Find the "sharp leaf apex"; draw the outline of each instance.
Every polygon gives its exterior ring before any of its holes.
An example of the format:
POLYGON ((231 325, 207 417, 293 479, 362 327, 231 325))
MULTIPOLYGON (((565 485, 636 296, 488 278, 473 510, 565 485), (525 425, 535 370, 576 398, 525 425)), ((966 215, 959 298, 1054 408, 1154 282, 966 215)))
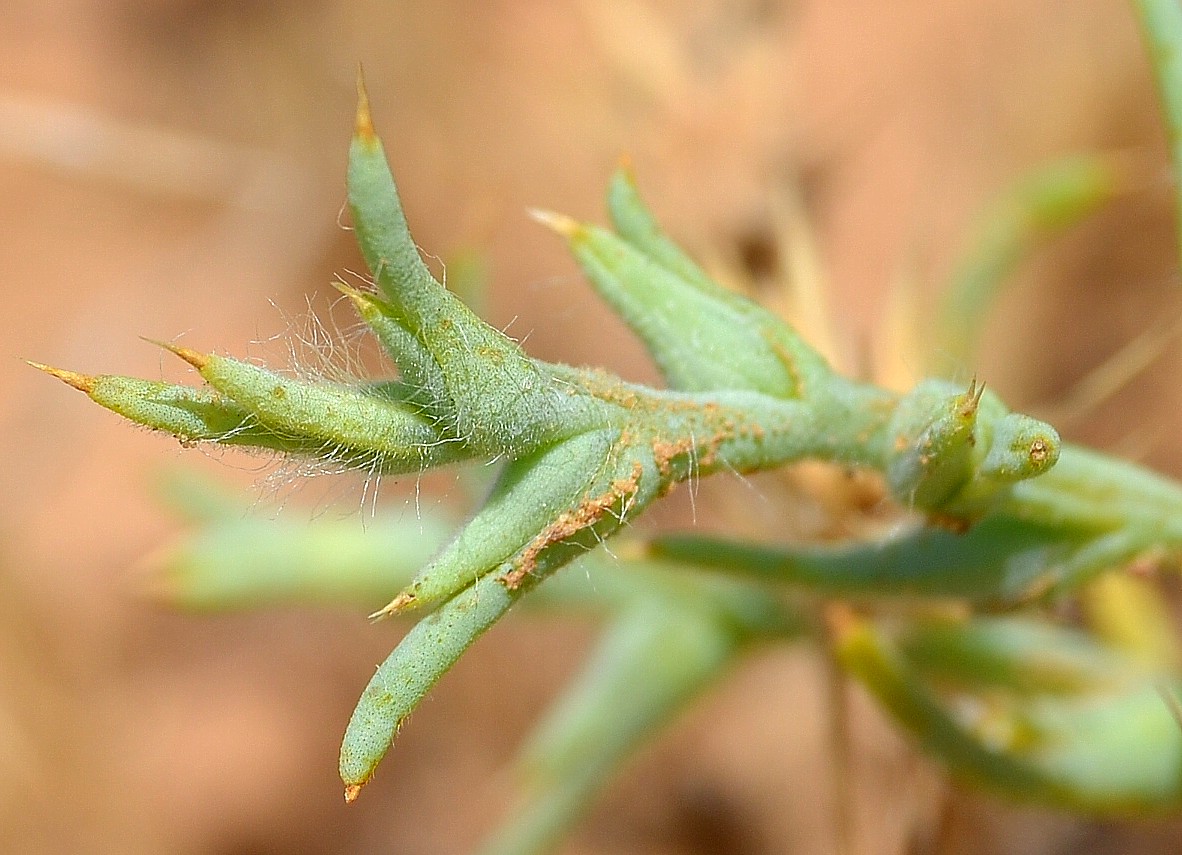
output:
POLYGON ((529 215, 535 220, 548 228, 565 237, 572 238, 581 230, 580 224, 572 218, 562 214, 536 208, 529 210, 529 215))
POLYGON ((210 359, 209 355, 182 346, 159 340, 143 337, 144 340, 161 347, 174 354, 190 364, 199 371, 203 369, 208 363, 210 359))
POLYGON ((395 597, 388 605, 368 616, 370 621, 378 621, 396 615, 405 610, 413 604, 416 598, 415 595, 407 592, 402 592, 395 597))
POLYGON ((338 291, 355 302, 367 302, 367 295, 362 291, 338 279, 339 280, 333 280, 330 284, 338 291))
POLYGON ((358 101, 355 122, 355 137, 370 144, 377 139, 373 125, 368 94, 365 82, 363 68, 359 62, 356 83, 358 101))
POLYGON ((90 394, 93 390, 95 381, 94 377, 54 367, 34 361, 27 361, 27 364, 50 375, 55 377, 68 385, 85 393, 90 394))

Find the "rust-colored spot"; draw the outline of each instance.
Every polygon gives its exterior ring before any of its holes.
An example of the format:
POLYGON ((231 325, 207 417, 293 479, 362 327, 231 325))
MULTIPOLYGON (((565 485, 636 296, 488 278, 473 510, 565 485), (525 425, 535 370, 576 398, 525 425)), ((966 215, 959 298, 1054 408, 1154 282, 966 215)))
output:
POLYGON ((508 590, 516 590, 527 577, 535 571, 539 555, 548 547, 562 542, 597 523, 618 503, 636 494, 643 469, 641 463, 636 461, 629 476, 614 480, 609 490, 599 496, 585 498, 578 506, 561 514, 528 544, 510 571, 499 578, 508 590))
POLYGON ((930 524, 948 531, 955 534, 966 534, 974 522, 970 519, 945 513, 935 512, 927 514, 927 519, 930 524))
POLYGON ((679 456, 692 454, 695 447, 693 442, 687 437, 673 442, 666 442, 658 439, 653 441, 652 448, 655 463, 658 471, 663 478, 668 478, 671 472, 672 461, 679 456))
POLYGON ((672 441, 654 439, 651 446, 656 466, 663 480, 669 478, 672 473, 672 464, 675 459, 683 456, 696 458, 696 469, 712 467, 716 460, 718 446, 726 439, 734 435, 733 425, 729 425, 724 430, 704 439, 689 437, 685 437, 672 441))
POLYGON ((1046 461, 1050 455, 1050 450, 1045 440, 1041 439, 1037 439, 1031 445, 1029 452, 1029 459, 1036 464, 1040 464, 1046 461))

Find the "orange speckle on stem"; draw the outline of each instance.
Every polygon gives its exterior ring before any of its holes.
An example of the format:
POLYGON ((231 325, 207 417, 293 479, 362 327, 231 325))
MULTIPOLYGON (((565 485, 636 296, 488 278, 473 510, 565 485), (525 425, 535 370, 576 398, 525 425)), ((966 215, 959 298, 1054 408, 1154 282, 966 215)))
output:
POLYGON ((634 462, 631 473, 626 477, 615 479, 608 491, 598 497, 587 497, 578 506, 561 514, 529 543, 515 561, 512 569, 498 580, 509 590, 516 590, 535 570, 539 556, 546 548, 562 542, 597 523, 618 504, 627 504, 628 499, 637 493, 643 469, 641 462, 634 462))

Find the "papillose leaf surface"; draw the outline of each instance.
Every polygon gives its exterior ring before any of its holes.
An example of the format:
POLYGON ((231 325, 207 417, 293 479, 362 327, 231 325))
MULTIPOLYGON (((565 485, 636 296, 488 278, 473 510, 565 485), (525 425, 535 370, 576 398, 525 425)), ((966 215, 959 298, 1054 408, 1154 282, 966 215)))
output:
MULTIPOLYGON (((340 286, 399 370, 399 379, 348 383, 294 379, 231 357, 171 346, 205 381, 199 388, 41 367, 126 419, 183 440, 246 447, 384 473, 410 473, 469 460, 499 464, 499 474, 482 504, 448 541, 431 525, 420 541, 436 550, 411 579, 407 561, 391 561, 385 576, 374 553, 341 549, 338 580, 328 580, 297 560, 285 577, 283 543, 262 541, 254 553, 236 548, 252 531, 220 520, 222 538, 194 543, 174 570, 172 596, 195 605, 233 607, 264 600, 371 598, 385 577, 390 601, 374 618, 411 614, 419 619, 368 682, 346 730, 339 761, 348 801, 370 780, 406 718, 464 651, 521 599, 565 566, 588 555, 584 587, 559 579, 549 602, 557 606, 592 605, 612 623, 592 667, 539 737, 527 766, 534 787, 528 809, 497 845, 500 852, 542 851, 574 818, 609 772, 751 644, 821 632, 806 604, 832 599, 859 603, 829 613, 839 660, 918 741, 960 775, 1013 796, 1099 812, 1164 807, 1182 801, 1182 738, 1153 698, 1151 679, 1177 680, 1166 666, 1138 663, 1087 627, 972 617, 974 608, 1009 609, 1081 589, 1099 574, 1144 556, 1176 553, 1182 543, 1182 487, 1138 467, 1061 442, 1053 426, 1010 409, 981 382, 924 381, 902 394, 839 376, 784 320, 717 284, 661 231, 627 171, 613 178, 607 200, 614 231, 545 213, 599 292, 640 337, 671 388, 659 389, 625 382, 607 372, 542 362, 478 317, 430 273, 414 242, 362 87, 348 166, 348 201, 357 238, 377 291, 340 286), (820 545, 760 544, 686 535, 661 537, 639 558, 610 562, 595 551, 681 482, 723 472, 769 471, 805 459, 878 472, 902 522, 892 535, 865 542, 820 545), (990 740, 954 712, 956 701, 1000 692, 1006 698, 1010 736, 990 740), (952 601, 966 611, 953 623, 922 610, 873 613, 882 602, 952 601), (220 566, 253 555, 260 570, 247 585, 220 566)), ((336 541, 324 530, 302 541, 309 550, 336 541)), ((393 543, 414 536, 392 527, 393 543)))

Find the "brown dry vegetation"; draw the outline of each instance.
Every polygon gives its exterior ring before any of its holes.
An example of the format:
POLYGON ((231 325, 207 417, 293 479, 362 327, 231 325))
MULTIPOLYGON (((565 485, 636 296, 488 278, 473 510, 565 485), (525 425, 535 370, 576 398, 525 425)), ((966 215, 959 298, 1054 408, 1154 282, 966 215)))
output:
MULTIPOLYGON (((644 190, 675 236, 714 263, 774 267, 772 200, 791 181, 804 189, 852 364, 864 360, 887 285, 908 274, 930 289, 945 276, 974 209, 1022 170, 1065 152, 1128 149, 1142 166, 1140 186, 1035 262, 1000 311, 980 375, 1015 402, 1055 401, 1112 350, 1179 305, 1162 132, 1136 29, 1123 0, 811 0, 423 3, 158 0, 9 0, 0 29, 0 274, 6 307, 0 411, 5 453, 0 480, 0 849, 30 853, 463 852, 498 818, 511 790, 503 768, 531 719, 577 662, 590 630, 549 620, 514 619, 474 650, 419 711, 363 799, 346 809, 335 773, 338 738, 362 684, 395 640, 396 627, 367 625, 360 610, 204 618, 169 613, 137 597, 142 559, 177 529, 152 496, 152 478, 163 466, 194 466, 249 489, 257 462, 232 455, 214 461, 134 430, 22 365, 19 356, 82 370, 186 378, 136 335, 283 359, 283 336, 311 302, 325 312, 333 274, 361 264, 339 220, 355 64, 361 59, 419 244, 442 257, 471 246, 486 252, 493 272, 488 313, 544 358, 605 365, 633 379, 654 379, 638 346, 593 298, 556 242, 522 214, 530 204, 599 219, 601 189, 620 152, 630 154, 644 190)), ((814 654, 793 650, 760 655, 636 762, 567 847, 570 853, 826 853, 834 851, 823 669, 814 654)), ((854 790, 858 852, 1087 853, 1176 851, 1177 822, 1096 823, 1007 806, 949 787, 858 699, 854 712, 854 790)), ((1177 348, 1103 407, 1064 427, 1068 436, 1125 452, 1182 476, 1177 348)), ((356 513, 357 481, 316 482, 286 498, 285 515, 329 506, 356 513)))

